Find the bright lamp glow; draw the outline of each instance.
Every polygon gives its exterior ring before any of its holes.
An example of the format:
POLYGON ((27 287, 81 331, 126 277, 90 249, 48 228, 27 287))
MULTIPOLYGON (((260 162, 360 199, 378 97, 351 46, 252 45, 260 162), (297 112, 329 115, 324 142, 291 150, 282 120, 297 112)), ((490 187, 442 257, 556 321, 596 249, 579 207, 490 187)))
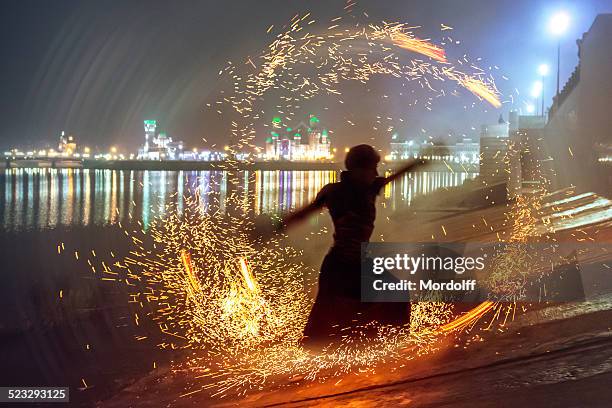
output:
POLYGON ((549 28, 551 32, 555 35, 562 35, 567 29, 570 23, 570 19, 569 15, 565 12, 559 12, 553 15, 549 23, 549 28))
POLYGON ((539 97, 541 94, 543 89, 543 85, 541 81, 536 81, 533 85, 531 92, 532 97, 539 97))
POLYGON ((535 106, 532 104, 527 104, 526 109, 527 112, 530 113, 530 114, 535 112, 535 106))
POLYGON ((549 66, 546 64, 541 64, 540 66, 539 64, 538 71, 539 75, 543 76, 547 76, 550 70, 549 66))

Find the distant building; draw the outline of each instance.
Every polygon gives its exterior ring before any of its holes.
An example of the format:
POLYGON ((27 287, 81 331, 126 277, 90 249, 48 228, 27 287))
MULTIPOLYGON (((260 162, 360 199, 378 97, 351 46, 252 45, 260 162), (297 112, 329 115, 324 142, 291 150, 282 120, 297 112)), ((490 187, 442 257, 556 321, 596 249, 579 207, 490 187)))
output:
MULTIPOLYGON (((480 177, 485 184, 491 186, 498 183, 507 181, 508 175, 506 158, 508 150, 509 140, 509 123, 505 122, 501 114, 497 124, 485 125, 481 125, 480 142, 480 177)), ((517 112, 510 112, 510 121, 517 121, 517 112)))
POLYGON ((535 115, 525 116, 513 116, 511 118, 509 139, 511 147, 507 154, 508 176, 507 190, 510 197, 544 188, 548 189, 550 180, 548 173, 549 157, 543 149, 542 143, 546 121, 544 116, 535 115))
POLYGON ((143 146, 139 151, 137 158, 141 160, 183 160, 184 143, 180 141, 174 141, 164 132, 160 132, 159 130, 157 121, 153 120, 144 120, 145 142, 143 146))
POLYGON ((70 135, 66 135, 64 131, 62 131, 60 137, 58 148, 59 152, 67 155, 71 155, 77 152, 77 145, 74 136, 70 135))
POLYGON ((143 153, 148 153, 150 144, 157 135, 157 120, 145 120, 144 123, 145 139, 145 143, 143 147, 143 153))
POLYGON ((471 163, 475 164, 479 163, 480 150, 480 146, 479 142, 477 142, 470 138, 463 138, 461 141, 456 143, 454 151, 454 158, 456 162, 463 163, 471 163))
POLYGON ((390 144, 390 160, 405 160, 419 157, 421 150, 421 143, 413 139, 409 140, 399 140, 396 132, 392 137, 390 144))
POLYGON ((524 192, 542 188, 547 181, 546 177, 542 177, 546 172, 548 158, 541 148, 541 144, 546 117, 533 115, 520 115, 515 111, 511 111, 509 115, 509 121, 505 122, 501 114, 497 124, 482 126, 480 140, 480 177, 484 185, 491 187, 498 184, 505 184, 509 197, 513 197, 524 192))
POLYGON ((437 144, 427 140, 423 141, 416 139, 412 139, 400 141, 395 133, 390 144, 390 151, 389 160, 405 160, 415 158, 421 158, 431 160, 438 160, 450 162, 478 164, 480 146, 479 143, 474 141, 470 138, 465 138, 453 145, 441 144, 437 144))
POLYGON ((312 161, 329 159, 332 157, 331 150, 331 145, 328 130, 320 127, 320 121, 315 115, 310 115, 308 126, 303 122, 298 123, 295 127, 284 126, 279 116, 272 119, 272 129, 269 136, 265 141, 265 148, 264 159, 269 160, 312 161))

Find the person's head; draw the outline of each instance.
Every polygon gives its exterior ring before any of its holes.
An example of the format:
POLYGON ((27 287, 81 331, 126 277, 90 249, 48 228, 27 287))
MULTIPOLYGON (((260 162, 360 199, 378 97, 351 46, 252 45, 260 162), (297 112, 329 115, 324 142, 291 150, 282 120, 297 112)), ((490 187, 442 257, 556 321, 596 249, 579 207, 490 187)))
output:
POLYGON ((380 156, 372 146, 366 144, 362 144, 350 148, 345 158, 345 166, 347 170, 360 175, 360 177, 373 178, 377 176, 377 166, 380 161, 380 156))

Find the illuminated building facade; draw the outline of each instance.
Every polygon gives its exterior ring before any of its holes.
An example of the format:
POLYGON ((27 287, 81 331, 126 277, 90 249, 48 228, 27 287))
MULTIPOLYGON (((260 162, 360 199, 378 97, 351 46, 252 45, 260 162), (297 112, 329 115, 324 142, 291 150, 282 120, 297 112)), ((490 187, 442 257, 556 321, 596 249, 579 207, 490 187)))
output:
POLYGON ((430 160, 438 160, 450 162, 473 164, 479 163, 480 144, 469 138, 464 138, 459 142, 454 145, 435 144, 431 141, 414 139, 401 141, 398 140, 397 134, 393 134, 390 146, 390 155, 385 159, 392 160, 405 160, 414 158, 418 158, 430 160))
POLYGON ((398 140, 398 136, 397 133, 394 133, 390 145, 390 151, 391 151, 389 159, 392 160, 403 160, 420 157, 419 156, 421 149, 421 143, 415 140, 404 140, 402 141, 398 140))
POLYGON ((475 141, 470 138, 463 138, 461 141, 456 143, 454 151, 454 157, 456 162, 463 163, 472 163, 474 164, 479 163, 480 153, 480 143, 475 141))
POLYGON ((143 147, 143 151, 144 153, 148 153, 150 145, 150 144, 156 136, 157 134, 157 121, 155 120, 145 120, 144 122, 145 138, 145 143, 143 147))
POLYGON ((264 159, 269 160, 314 161, 332 159, 331 145, 328 130, 320 127, 320 121, 315 115, 310 115, 308 125, 302 122, 295 127, 288 127, 283 124, 281 118, 277 117, 273 118, 272 123, 272 129, 268 138, 266 137, 264 159))
POLYGON ((183 154, 184 146, 182 141, 174 141, 164 132, 159 132, 158 122, 154 120, 144 120, 145 142, 143 146, 138 153, 138 159, 143 160, 179 160, 183 159, 183 154))
POLYGON ((73 135, 66 135, 64 131, 62 131, 60 137, 58 148, 59 152, 64 154, 71 155, 76 153, 77 149, 76 141, 73 135))

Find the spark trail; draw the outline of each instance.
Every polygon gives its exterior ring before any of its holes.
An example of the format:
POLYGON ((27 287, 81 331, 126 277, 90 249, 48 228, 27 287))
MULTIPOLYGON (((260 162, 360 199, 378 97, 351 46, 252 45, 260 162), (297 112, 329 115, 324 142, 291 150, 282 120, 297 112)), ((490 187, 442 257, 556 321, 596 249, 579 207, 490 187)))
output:
MULTIPOLYGON (((433 100, 455 92, 449 84, 466 90, 497 108, 501 106, 500 97, 492 77, 485 77, 482 70, 464 58, 455 64, 448 59, 445 49, 427 40, 418 38, 406 24, 396 23, 371 24, 353 27, 335 24, 322 31, 307 31, 313 21, 309 13, 301 17, 296 15, 286 31, 278 34, 261 56, 254 60, 250 58, 247 67, 257 67, 247 71, 230 62, 219 74, 229 77, 232 83, 223 98, 208 106, 219 114, 233 115, 232 128, 233 142, 229 152, 235 152, 258 148, 252 142, 255 135, 256 124, 266 117, 281 113, 286 121, 295 118, 303 102, 318 97, 329 97, 342 103, 342 85, 351 81, 366 85, 373 77, 383 76, 388 77, 404 86, 412 83, 417 88, 429 90, 432 95, 422 101, 413 100, 407 103, 411 106, 421 103, 431 110, 433 100), (267 112, 260 102, 270 93, 280 102, 273 112, 267 112), (470 67, 473 72, 462 72, 459 67, 470 67)), ((390 131, 397 126, 397 120, 387 115, 378 115, 387 122, 379 124, 390 131)))

